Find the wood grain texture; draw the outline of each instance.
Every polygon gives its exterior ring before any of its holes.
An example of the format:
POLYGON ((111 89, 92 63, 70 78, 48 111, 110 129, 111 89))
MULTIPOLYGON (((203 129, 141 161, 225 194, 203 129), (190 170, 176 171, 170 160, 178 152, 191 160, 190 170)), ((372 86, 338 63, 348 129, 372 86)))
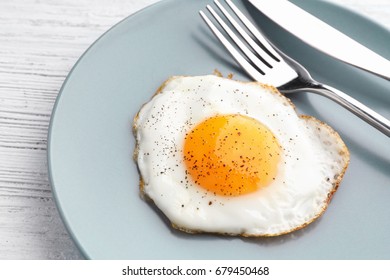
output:
MULTIPOLYGON (((52 108, 60 88, 68 72, 83 52, 105 31, 125 17, 157 0, 130 1, 114 0, 1 0, 0 4, 0 259, 78 259, 82 257, 65 229, 57 211, 48 180, 46 154, 47 134, 52 108)), ((341 4, 345 4, 369 16, 390 28, 390 4, 388 0, 333 0, 341 4)))

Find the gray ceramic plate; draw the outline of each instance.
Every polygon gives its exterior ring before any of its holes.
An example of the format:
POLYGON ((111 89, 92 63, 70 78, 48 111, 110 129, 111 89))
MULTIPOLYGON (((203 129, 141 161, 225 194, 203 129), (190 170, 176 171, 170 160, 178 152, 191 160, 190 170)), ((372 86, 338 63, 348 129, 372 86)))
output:
MULTIPOLYGON (((162 82, 171 75, 196 75, 211 74, 216 67, 224 74, 233 73, 237 79, 248 79, 240 70, 206 28, 197 12, 212 1, 168 0, 150 7, 126 19, 104 34, 82 57, 72 70, 63 86, 54 110, 49 135, 49 170, 54 193, 62 217, 71 235, 87 258, 98 259, 381 259, 390 257, 390 143, 388 139, 337 105, 323 98, 307 94, 291 97, 300 111, 314 116, 330 124, 341 134, 351 151, 351 163, 344 180, 324 216, 304 230, 276 238, 234 238, 209 235, 188 235, 171 229, 166 220, 157 210, 139 197, 137 168, 132 159, 134 141, 131 129, 133 117, 142 104, 148 100, 162 82)), ((307 66, 316 78, 341 89, 390 118, 390 83, 333 60, 311 49, 285 33, 264 18, 246 3, 235 1, 253 16, 255 21, 261 23, 266 33, 289 54, 307 66)), ((295 0, 298 4, 390 59, 390 35, 389 31, 354 13, 323 1, 311 1, 295 0)))

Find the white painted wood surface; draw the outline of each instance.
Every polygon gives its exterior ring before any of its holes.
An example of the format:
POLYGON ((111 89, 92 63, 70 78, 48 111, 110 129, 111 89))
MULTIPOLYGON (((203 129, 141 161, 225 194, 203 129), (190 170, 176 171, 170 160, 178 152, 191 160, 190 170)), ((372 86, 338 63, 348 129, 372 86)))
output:
MULTIPOLYGON (((159 0, 0 0, 0 259, 78 259, 82 257, 66 231, 57 211, 48 180, 46 154, 46 140, 51 111, 59 90, 67 74, 80 56, 101 34, 123 18, 159 0)), ((331 0, 360 12, 390 28, 390 0, 331 0)))

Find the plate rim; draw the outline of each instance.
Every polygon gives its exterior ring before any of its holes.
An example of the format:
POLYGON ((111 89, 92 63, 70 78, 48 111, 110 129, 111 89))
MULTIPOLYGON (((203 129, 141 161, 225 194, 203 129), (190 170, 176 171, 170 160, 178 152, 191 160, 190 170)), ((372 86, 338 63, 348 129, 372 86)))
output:
POLYGON ((113 25, 105 31, 92 43, 86 48, 71 68, 63 82, 59 90, 52 109, 47 134, 47 150, 46 155, 48 175, 49 183, 58 212, 67 232, 68 232, 76 246, 84 257, 88 259, 92 259, 90 255, 85 248, 68 222, 65 212, 56 188, 53 176, 52 157, 52 144, 53 128, 56 117, 56 113, 59 106, 66 87, 75 70, 84 58, 96 44, 100 42, 105 36, 118 26, 122 24, 126 21, 138 16, 142 16, 142 14, 151 9, 155 9, 164 4, 175 0, 162 0, 163 1, 156 2, 141 9, 125 17, 113 25))

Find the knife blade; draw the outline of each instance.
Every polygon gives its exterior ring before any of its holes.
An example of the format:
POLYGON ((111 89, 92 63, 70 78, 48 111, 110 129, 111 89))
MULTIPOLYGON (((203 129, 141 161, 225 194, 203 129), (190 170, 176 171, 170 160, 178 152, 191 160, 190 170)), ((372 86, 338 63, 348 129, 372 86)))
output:
POLYGON ((278 25, 309 45, 324 53, 344 62, 386 79, 390 81, 390 61, 364 46, 301 8, 286 0, 249 0, 250 3, 278 25))

